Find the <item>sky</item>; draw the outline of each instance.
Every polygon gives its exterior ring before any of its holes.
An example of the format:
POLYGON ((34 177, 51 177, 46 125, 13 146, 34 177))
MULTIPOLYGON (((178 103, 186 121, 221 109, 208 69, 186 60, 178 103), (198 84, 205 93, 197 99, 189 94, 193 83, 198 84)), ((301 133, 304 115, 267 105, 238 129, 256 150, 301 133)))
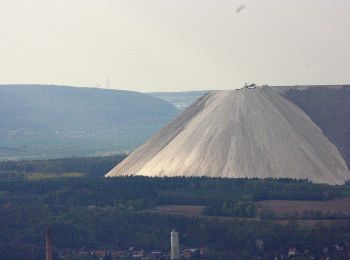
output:
POLYGON ((91 87, 105 87, 146 92, 153 91, 175 91, 240 88, 245 82, 272 85, 333 84, 350 84, 350 0, 247 0, 243 1, 229 0, 0 0, 0 84, 52 84, 91 87))

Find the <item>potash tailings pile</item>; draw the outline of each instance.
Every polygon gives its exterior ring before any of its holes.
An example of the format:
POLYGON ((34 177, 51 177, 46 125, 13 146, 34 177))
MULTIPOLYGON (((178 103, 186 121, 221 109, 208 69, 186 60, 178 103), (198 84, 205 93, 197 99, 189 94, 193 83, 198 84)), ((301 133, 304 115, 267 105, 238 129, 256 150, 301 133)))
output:
POLYGON ((350 176, 346 163, 335 145, 329 141, 317 125, 299 108, 284 97, 272 87, 265 86, 222 91, 212 91, 200 98, 176 118, 109 172, 106 176, 134 175, 157 176, 203 176, 236 178, 240 177, 257 178, 287 178, 308 179, 316 183, 343 184, 350 176))

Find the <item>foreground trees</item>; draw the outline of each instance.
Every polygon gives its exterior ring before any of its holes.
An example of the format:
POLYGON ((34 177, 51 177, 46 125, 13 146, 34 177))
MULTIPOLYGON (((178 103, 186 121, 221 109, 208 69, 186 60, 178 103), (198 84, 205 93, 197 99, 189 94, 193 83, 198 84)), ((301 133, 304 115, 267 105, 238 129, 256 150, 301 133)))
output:
MULTIPOLYGON (((328 226, 317 225, 307 228, 298 226, 294 220, 295 216, 283 216, 291 220, 284 227, 271 220, 278 217, 275 213, 255 206, 254 202, 267 199, 300 200, 326 200, 349 195, 350 187, 346 185, 342 186, 316 185, 304 180, 240 179, 183 178, 179 177, 169 178, 128 177, 109 178, 95 177, 97 173, 86 173, 85 177, 65 178, 27 179, 25 173, 18 170, 16 175, 8 175, 0 180, 0 259, 42 259, 44 246, 43 233, 47 225, 52 228, 56 250, 88 248, 112 248, 119 249, 133 247, 146 250, 169 250, 169 232, 173 227, 179 231, 181 244, 190 247, 207 247, 210 255, 214 257, 245 259, 257 256, 270 258, 277 252, 286 254, 290 247, 295 247, 300 251, 306 250, 316 256, 321 253, 324 247, 337 244, 342 245, 350 241, 350 222, 346 221, 328 226), (203 214, 214 216, 233 216, 238 218, 227 221, 218 221, 212 218, 172 216, 150 213, 148 210, 160 205, 202 205, 207 206, 203 214), (263 241, 263 249, 257 246, 257 241, 263 241)), ((325 218, 325 213, 306 211, 298 218, 325 218)))

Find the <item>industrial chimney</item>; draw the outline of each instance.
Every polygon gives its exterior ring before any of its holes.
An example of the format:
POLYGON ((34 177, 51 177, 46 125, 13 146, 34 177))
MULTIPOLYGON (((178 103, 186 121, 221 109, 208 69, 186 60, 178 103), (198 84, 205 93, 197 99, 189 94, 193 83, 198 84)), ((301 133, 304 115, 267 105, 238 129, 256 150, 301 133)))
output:
POLYGON ((170 260, 178 260, 180 259, 179 248, 179 242, 178 233, 174 228, 171 233, 171 251, 170 260))
POLYGON ((52 233, 50 228, 47 228, 45 234, 45 238, 46 254, 46 260, 53 260, 53 248, 52 233))

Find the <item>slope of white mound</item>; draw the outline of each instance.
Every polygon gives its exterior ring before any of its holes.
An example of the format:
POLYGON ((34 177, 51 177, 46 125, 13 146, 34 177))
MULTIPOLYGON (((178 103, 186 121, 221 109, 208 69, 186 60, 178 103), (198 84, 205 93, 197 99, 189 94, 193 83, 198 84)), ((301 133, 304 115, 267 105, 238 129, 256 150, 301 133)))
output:
POLYGON ((316 183, 342 184, 350 176, 345 162, 335 146, 324 136, 322 132, 303 111, 268 87, 260 87, 255 89, 248 89, 225 91, 213 91, 203 96, 174 120, 107 174, 107 176, 132 175, 161 176, 193 176, 266 178, 271 177, 306 178, 316 183))

